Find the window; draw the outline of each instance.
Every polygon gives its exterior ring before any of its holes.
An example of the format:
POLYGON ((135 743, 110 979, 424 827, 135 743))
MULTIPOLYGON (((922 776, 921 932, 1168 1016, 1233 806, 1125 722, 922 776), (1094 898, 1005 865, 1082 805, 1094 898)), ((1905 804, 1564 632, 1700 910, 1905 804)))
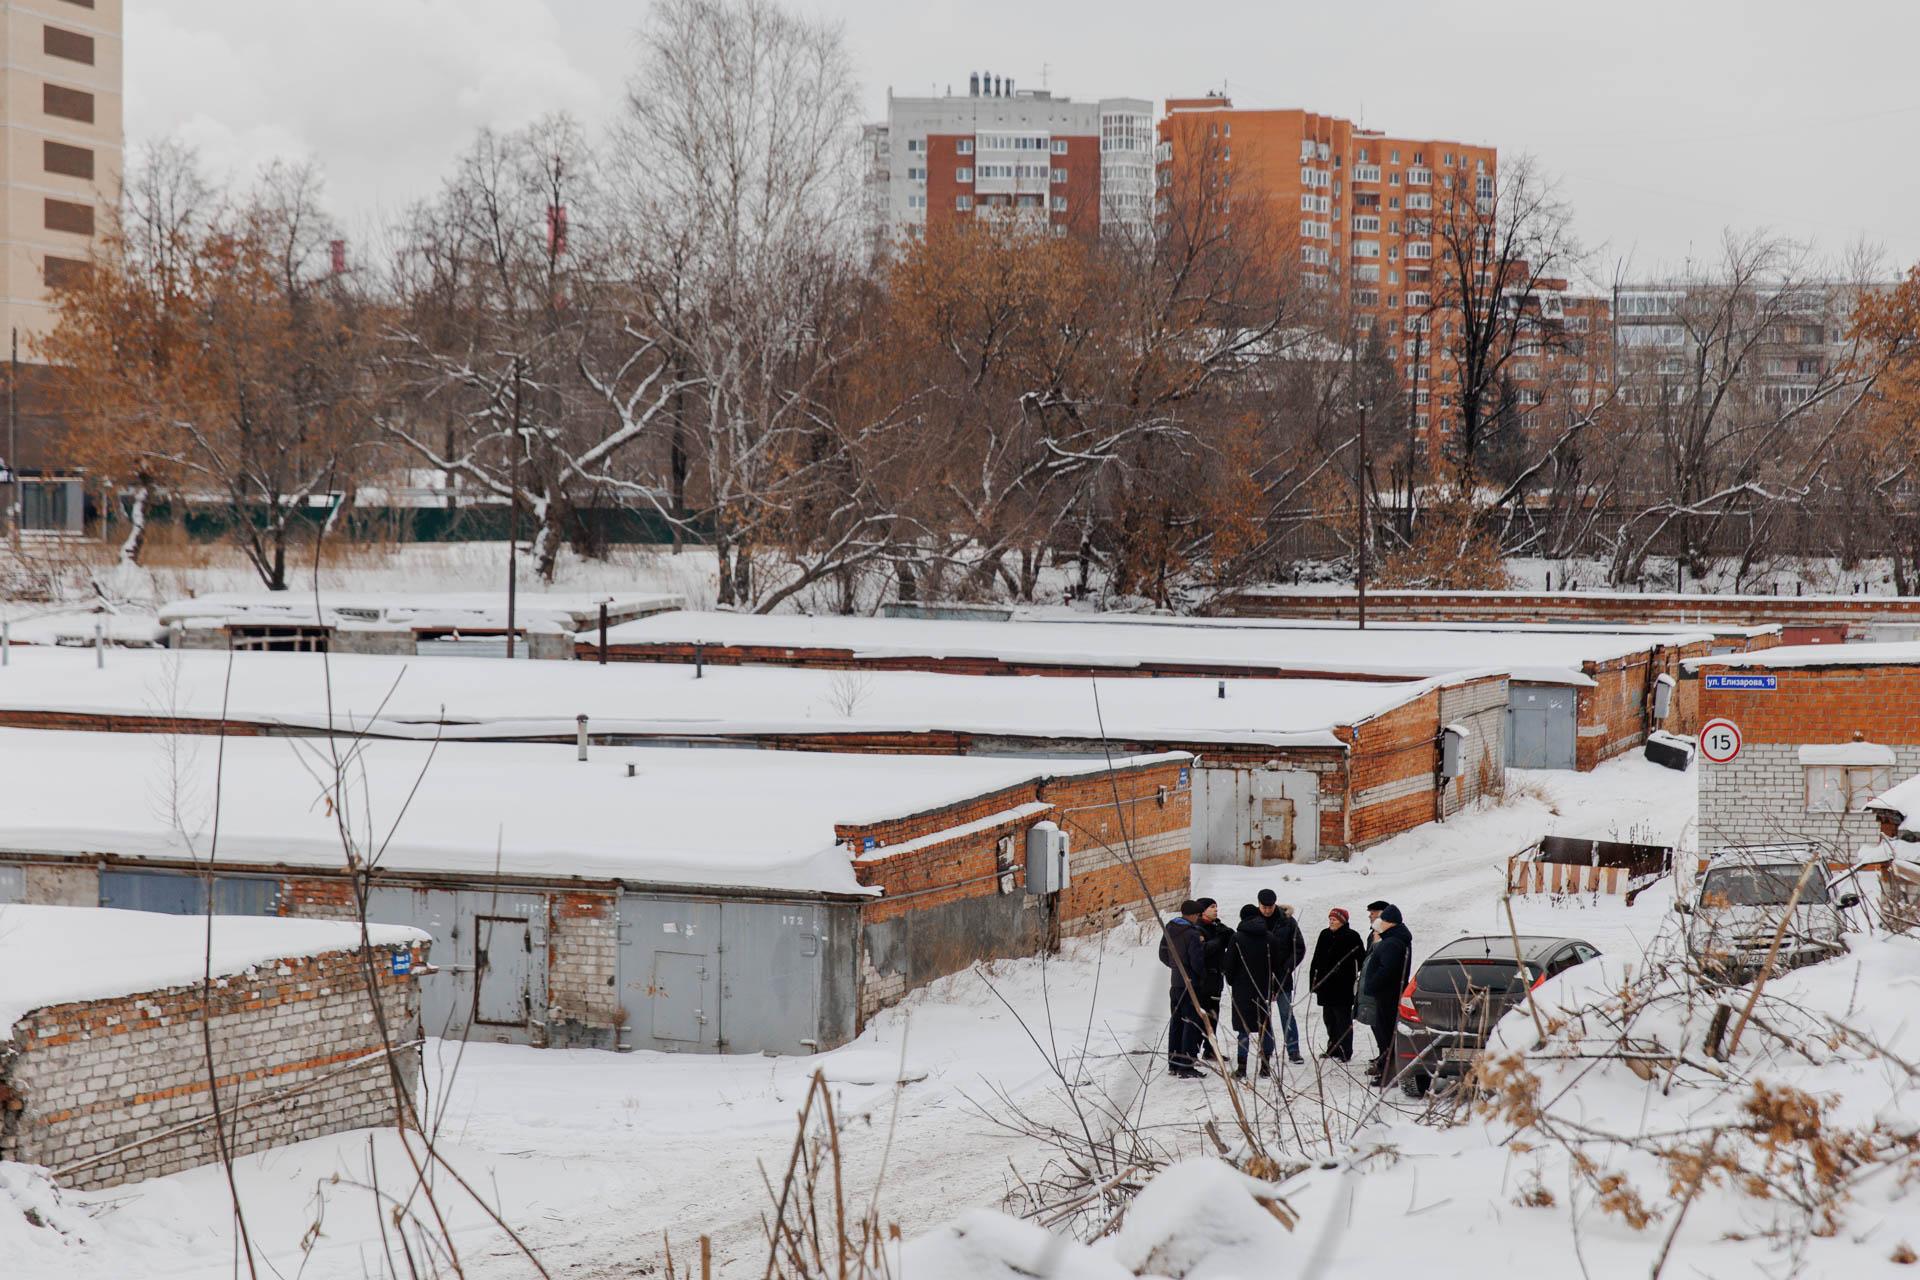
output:
POLYGON ((43 29, 43 52, 48 55, 93 66, 95 60, 94 41, 92 37, 46 25, 43 29))
POLYGON ((913 181, 925 182, 927 179, 927 169, 923 167, 910 167, 907 170, 907 176, 908 180, 913 181))
POLYGON ((1810 813, 1863 812, 1868 801, 1892 785, 1890 766, 1874 764, 1817 764, 1805 766, 1805 810, 1810 813))
POLYGON ((1416 193, 1407 195, 1406 206, 1409 210, 1430 210, 1432 207, 1431 196, 1423 193, 1416 193))
POLYGON ((1455 163, 1455 158, 1453 153, 1445 153, 1443 159, 1443 165, 1447 167, 1452 167, 1455 163))
POLYGON ((49 115, 90 124, 95 121, 94 98, 91 93, 47 83, 43 87, 43 111, 49 115))
POLYGON ((94 153, 87 148, 46 140, 43 143, 43 168, 49 173, 89 180, 94 178, 94 153))
POLYGON ((91 266, 84 261, 48 255, 44 260, 43 271, 45 282, 49 287, 73 287, 85 282, 91 266))
POLYGON ((1358 164, 1355 168, 1353 178, 1355 182, 1379 183, 1381 177, 1381 168, 1377 165, 1358 164))
POLYGON ((1388 207, 1393 210, 1399 210, 1402 206, 1400 197, 1389 197, 1388 207))
POLYGON ((973 207, 973 196, 962 194, 955 197, 955 208, 959 211, 970 211, 973 207))
POLYGON ((1353 291, 1352 298, 1355 305, 1362 306, 1378 306, 1380 296, 1377 290, 1367 290, 1357 289, 1353 291))
POLYGON ((1051 202, 1052 211, 1057 212, 1066 212, 1068 205, 1066 196, 1053 196, 1051 202))
POLYGON ((1429 243, 1413 242, 1406 245, 1406 257, 1410 260, 1430 260, 1432 256, 1432 247, 1429 243))
POLYGON ((1300 160, 1309 161, 1315 157, 1315 143, 1310 139, 1303 139, 1300 148, 1300 160))
POLYGON ((1053 168, 1051 171, 1051 181, 1056 184, 1065 184, 1068 180, 1068 170, 1061 168, 1053 168))
MULTIPOLYGON (((956 169, 956 181, 962 183, 971 183, 974 179, 974 172, 971 167, 961 166, 956 169)), ((983 166, 983 172, 987 167, 983 166)))
POLYGON ((1353 246, 1353 256, 1364 258, 1378 258, 1380 254, 1380 244, 1375 241, 1354 241, 1353 246))
MULTIPOLYGON (((924 152, 926 148, 926 139, 907 139, 906 149, 909 154, 924 152)), ((963 149, 970 149, 972 143, 963 141, 960 145, 963 149)))
POLYGON ((1068 140, 1064 139, 1053 139, 1051 143, 1051 153, 1057 155, 1064 155, 1068 153, 1068 140))
POLYGON ((1353 221, 1353 228, 1354 232, 1378 233, 1380 229, 1380 219, 1376 216, 1354 216, 1353 221))
POLYGON ((927 196, 923 194, 913 194, 908 197, 908 207, 911 209, 917 209, 924 210, 927 206, 927 196))
POLYGON ((1358 283, 1378 283, 1380 279, 1380 269, 1379 265, 1358 264, 1352 267, 1352 278, 1358 283))
POLYGON ((1476 196, 1481 200, 1491 200, 1494 195, 1494 179, 1489 175, 1483 175, 1476 178, 1476 196))
POLYGON ((44 202, 44 225, 50 230, 88 236, 94 233, 94 209, 92 205, 48 198, 44 202))
POLYGON ((1397 171, 1389 174, 1389 185, 1395 187, 1399 187, 1402 181, 1401 174, 1397 171))
POLYGON ((969 138, 963 138, 956 141, 956 153, 960 155, 971 155, 974 151, 974 140, 969 138))

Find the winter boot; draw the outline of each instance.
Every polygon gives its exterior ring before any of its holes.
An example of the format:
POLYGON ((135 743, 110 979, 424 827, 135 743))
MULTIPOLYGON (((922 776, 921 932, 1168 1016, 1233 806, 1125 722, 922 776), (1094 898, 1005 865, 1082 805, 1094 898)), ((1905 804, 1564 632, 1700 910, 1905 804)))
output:
POLYGON ((1271 1057, 1264 1054, 1261 1058, 1259 1068, 1259 1077, 1264 1079, 1272 1077, 1271 1057))

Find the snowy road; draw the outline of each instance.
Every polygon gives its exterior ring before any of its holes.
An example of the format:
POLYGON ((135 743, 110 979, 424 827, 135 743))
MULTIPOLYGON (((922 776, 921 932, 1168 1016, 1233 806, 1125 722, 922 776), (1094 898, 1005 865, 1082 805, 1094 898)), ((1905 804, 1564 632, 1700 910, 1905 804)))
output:
MULTIPOLYGON (((810 1060, 603 1053, 435 1043, 429 1070, 443 1147, 470 1181, 498 1200, 553 1274, 591 1278, 646 1274, 670 1232, 679 1258, 701 1232, 712 1236, 720 1275, 759 1274, 763 1166, 777 1179, 793 1139, 794 1117, 814 1068, 826 1070, 842 1114, 855 1117, 843 1144, 849 1195, 867 1198, 885 1158, 880 1214, 912 1233, 967 1207, 1000 1203, 1015 1170, 1032 1177, 1047 1157, 1042 1145, 991 1122, 1013 1101, 1043 1121, 1069 1118, 1054 1058, 1081 1092, 1118 1100, 1153 1134, 1198 1151, 1198 1119, 1226 1114, 1221 1084, 1172 1082, 1157 1070, 1166 978, 1146 929, 1075 941, 1053 960, 1008 962, 943 981, 883 1015, 850 1047, 810 1060), (896 1115, 892 1078, 905 1062, 896 1115)), ((1345 906, 1360 920, 1367 900, 1386 897, 1404 909, 1420 955, 1461 932, 1504 932, 1498 901, 1507 856, 1547 832, 1666 843, 1686 839, 1693 815, 1693 779, 1631 759, 1586 774, 1514 774, 1510 801, 1404 835, 1352 861, 1288 869, 1196 868, 1196 890, 1222 900, 1229 918, 1263 886, 1294 905, 1311 941, 1330 906, 1345 906)), ((379 1273, 379 1226, 363 1190, 369 1149, 381 1153, 381 1180, 390 1184, 404 1165, 391 1135, 357 1132, 247 1158, 239 1168, 250 1233, 279 1274, 315 1280, 379 1273)), ((103 1211, 84 1227, 88 1245, 65 1249, 45 1275, 123 1279, 232 1274, 232 1229, 218 1172, 203 1169, 83 1198, 103 1211)), ((1583 936, 1607 951, 1631 951, 1672 919, 1665 898, 1650 894, 1637 904, 1559 906, 1537 899, 1516 904, 1520 929, 1583 936)), ((470 1208, 454 1211, 454 1229, 469 1276, 532 1274, 491 1224, 470 1208)), ((1285 1080, 1299 1113, 1322 1094, 1343 1110, 1371 1103, 1346 1072, 1314 1080, 1311 1064, 1285 1080)), ((1318 1011, 1301 1010, 1311 1052, 1321 1044, 1318 1011)), ((1305 1150, 1325 1140, 1303 1130, 1296 1143, 1305 1150)))

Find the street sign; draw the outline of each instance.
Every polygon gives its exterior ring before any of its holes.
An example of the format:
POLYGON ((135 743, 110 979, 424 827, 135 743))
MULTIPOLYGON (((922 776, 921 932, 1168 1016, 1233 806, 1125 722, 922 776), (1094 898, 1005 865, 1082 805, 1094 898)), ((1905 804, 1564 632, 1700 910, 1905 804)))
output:
POLYGON ((1737 725, 1725 718, 1714 718, 1703 725, 1699 737, 1699 748, 1702 756, 1710 762, 1718 764, 1727 764, 1737 757, 1742 747, 1742 735, 1737 725))
POLYGON ((391 953, 391 974, 398 976, 411 975, 413 967, 411 950, 397 949, 391 953))
POLYGON ((1777 675, 1710 674, 1705 677, 1706 690, 1747 691, 1764 691, 1771 692, 1777 690, 1777 675))

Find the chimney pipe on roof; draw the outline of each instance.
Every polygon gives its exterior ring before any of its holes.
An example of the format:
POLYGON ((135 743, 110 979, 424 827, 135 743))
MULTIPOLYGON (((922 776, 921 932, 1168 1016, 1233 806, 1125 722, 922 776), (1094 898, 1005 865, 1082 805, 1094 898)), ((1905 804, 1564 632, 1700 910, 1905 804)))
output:
POLYGON ((1012 78, 1008 78, 1006 82, 1006 96, 1010 97, 1014 95, 1014 82, 1012 78))
POLYGON ((589 737, 588 732, 589 717, 585 714, 579 714, 577 718, 577 759, 584 763, 588 758, 589 737))
POLYGON ((980 74, 976 71, 970 73, 969 84, 969 97, 977 97, 980 95, 980 74))

